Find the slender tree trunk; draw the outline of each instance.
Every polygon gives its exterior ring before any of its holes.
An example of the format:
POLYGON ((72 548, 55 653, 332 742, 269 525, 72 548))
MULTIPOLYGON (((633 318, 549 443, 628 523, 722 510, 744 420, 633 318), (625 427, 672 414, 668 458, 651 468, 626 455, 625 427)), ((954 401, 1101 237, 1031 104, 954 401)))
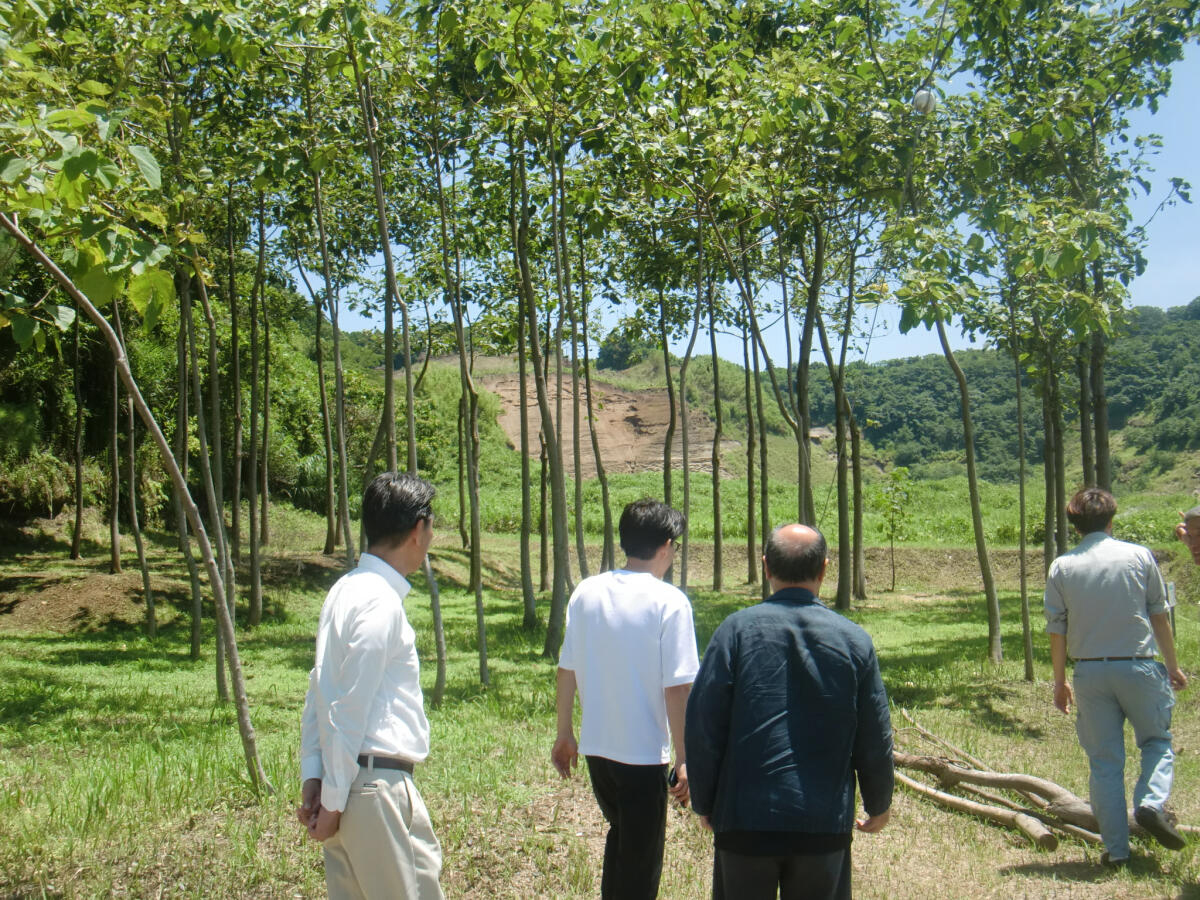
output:
POLYGON ((270 542, 269 513, 269 500, 270 496, 269 483, 270 423, 271 399, 271 351, 270 316, 265 281, 260 291, 260 298, 262 306, 262 383, 262 425, 260 511, 261 522, 259 532, 260 546, 266 547, 270 542))
MULTIPOLYGON (((847 438, 849 411, 844 386, 844 366, 837 363, 834 358, 823 320, 818 316, 816 325, 834 392, 835 406, 835 442, 837 457, 836 469, 838 516, 838 576, 835 609, 848 610, 851 605, 851 591, 854 565, 851 533, 847 438)), ((849 279, 853 280, 853 254, 849 279)), ((849 293, 853 293, 852 282, 849 293)))
MULTIPOLYGON (((145 626, 148 639, 155 640, 157 633, 155 599, 152 591, 143 535, 140 527, 137 509, 138 501, 136 458, 136 426, 134 406, 132 398, 128 398, 126 423, 127 435, 127 478, 130 528, 134 536, 143 588, 143 595, 145 610, 145 626)), ((113 308, 113 323, 118 341, 123 349, 125 344, 118 302, 115 297, 112 302, 113 308)))
POLYGON ((579 338, 578 317, 573 297, 569 306, 571 351, 572 415, 572 431, 574 507, 574 525, 579 573, 581 579, 588 577, 590 571, 585 543, 583 510, 584 506, 582 463, 582 444, 581 397, 579 370, 579 338))
MULTIPOLYGON (((754 344, 751 348, 753 360, 753 372, 756 418, 758 429, 759 466, 760 546, 765 549, 771 527, 771 518, 769 504, 768 448, 758 347, 754 344)), ((762 596, 765 600, 770 592, 769 583, 765 577, 761 580, 762 596)))
POLYGON ((1019 579, 1025 680, 1032 683, 1034 679, 1033 650, 1030 603, 1028 593, 1027 562, 1026 460, 1026 441, 1024 417, 1023 377, 1016 326, 1016 299, 1014 288, 1009 295, 1009 310, 1011 326, 1011 349, 1014 365, 1017 412, 1019 525, 1019 579))
POLYGON ((540 493, 539 500, 540 505, 539 522, 539 590, 543 592, 550 590, 550 539, 549 466, 548 449, 544 433, 539 430, 540 493))
POLYGON ((999 663, 1003 658, 1001 636, 999 603, 987 550, 983 526, 974 450, 974 436, 966 378, 950 347, 943 319, 939 314, 936 321, 939 339, 946 359, 955 376, 959 388, 970 501, 976 548, 984 587, 988 624, 988 655, 990 662, 999 663))
POLYGON ((1079 410, 1082 471, 1084 486, 1096 486, 1096 468, 1094 434, 1092 416, 1092 397, 1088 347, 1081 344, 1076 349, 1077 373, 1079 388, 1079 410))
MULTIPOLYGON (((465 389, 460 391, 456 424, 457 446, 457 472, 458 506, 457 524, 460 537, 461 546, 465 551, 469 546, 469 534, 467 528, 467 512, 468 502, 467 475, 465 437, 468 401, 465 389)), ((468 586, 473 589, 474 583, 468 586)))
POLYGON ((1055 431, 1050 407, 1051 394, 1048 371, 1043 376, 1043 390, 1042 394, 1044 439, 1043 446, 1044 502, 1043 568, 1045 574, 1056 555, 1056 522, 1061 513, 1056 507, 1055 500, 1057 493, 1055 474, 1055 431))
POLYGON ((74 474, 74 500, 75 506, 70 559, 79 560, 81 553, 83 502, 83 403, 80 388, 80 369, 81 365, 80 336, 81 324, 77 315, 73 330, 73 360, 72 383, 75 406, 73 452, 74 474))
POLYGON ((1106 342, 1102 332, 1094 331, 1091 340, 1091 379, 1092 409, 1095 428, 1096 485, 1111 492, 1112 480, 1112 467, 1109 440, 1108 406, 1104 378, 1104 368, 1106 353, 1106 342))
MULTIPOLYGON (((1052 399, 1051 407, 1052 421, 1055 433, 1054 456, 1055 478, 1055 503, 1057 509, 1065 510, 1066 502, 1065 445, 1065 427, 1062 414, 1062 401, 1058 373, 1051 371, 1052 399)), ((1069 536, 1065 514, 1059 516, 1056 538, 1059 555, 1069 550, 1069 536)))
POLYGON ((110 419, 109 463, 110 467, 109 494, 110 574, 118 574, 122 573, 119 521, 120 483, 119 425, 120 393, 119 376, 114 365, 111 382, 111 393, 112 403, 110 419))
POLYGON ((261 570, 261 540, 259 530, 260 522, 257 508, 259 476, 258 472, 259 454, 264 447, 259 441, 260 391, 260 356, 259 323, 260 297, 265 288, 265 261, 266 249, 264 196, 260 190, 257 203, 258 257, 254 285, 249 303, 250 317, 251 382, 249 451, 247 488, 251 592, 248 623, 252 628, 261 622, 263 602, 261 570))
POLYGON ((757 531, 755 507, 756 492, 754 472, 755 468, 756 432, 757 428, 755 420, 751 379, 750 344, 745 321, 742 320, 742 339, 745 381, 745 404, 747 428, 746 459, 747 514, 746 523, 747 551, 747 580, 749 584, 758 584, 760 564, 757 551, 757 531))
POLYGON ((120 376, 145 425, 151 434, 169 474, 179 506, 183 508, 195 534, 213 586, 220 626, 225 632, 235 693, 238 723, 250 781, 255 790, 273 791, 257 755, 256 743, 232 622, 219 598, 224 597, 221 576, 198 511, 188 491, 186 479, 153 415, 134 381, 120 341, 106 320, 65 274, 7 215, 0 213, 0 224, 59 284, 99 329, 116 357, 120 376))
MULTIPOLYGON (((702 250, 698 251, 696 283, 696 301, 693 313, 693 320, 689 341, 679 368, 679 395, 683 489, 683 514, 689 522, 691 518, 690 469, 689 415, 687 400, 687 375, 698 335, 701 312, 703 307, 703 287, 704 279, 702 250)), ((690 542, 689 532, 685 529, 682 539, 682 549, 680 563, 679 585, 681 589, 686 590, 688 582, 688 573, 690 542)), ((699 246, 702 247, 702 233, 700 236, 699 246)))
POLYGON ((855 600, 862 601, 867 598, 865 563, 863 512, 864 497, 863 492, 861 434, 857 420, 852 410, 848 421, 851 443, 852 459, 853 509, 853 532, 854 554, 853 596, 855 600))
POLYGON ((797 364, 797 387, 798 419, 800 427, 798 488, 802 523, 812 525, 816 520, 812 487, 810 434, 811 430, 811 419, 809 403, 809 378, 814 328, 820 314, 819 307, 820 292, 823 286, 826 249, 826 237, 822 220, 818 217, 813 219, 813 247, 806 296, 805 318, 802 327, 800 352, 797 364))
POLYGON ((706 280, 706 297, 707 301, 715 420, 711 456, 711 466, 713 533, 713 590, 718 592, 723 589, 723 542, 721 506, 721 441, 723 437, 723 414, 720 384, 720 373, 716 342, 716 320, 713 279, 711 273, 706 280))
MULTIPOLYGON (((198 568, 194 559, 188 533, 187 511, 180 496, 177 492, 172 498, 180 550, 188 570, 191 595, 191 659, 196 660, 200 659, 202 638, 202 596, 198 568)), ((186 486, 187 475, 186 471, 189 425, 189 412, 186 343, 186 334, 182 325, 178 331, 176 387, 178 399, 176 414, 175 451, 173 458, 178 461, 181 475, 186 486)), ((190 291, 190 278, 177 271, 175 278, 179 296, 183 299, 190 291)), ((223 672, 217 680, 218 699, 223 702, 230 700, 223 672)))
MULTIPOLYGON (((232 381, 233 425, 233 493, 231 499, 231 530, 232 558, 235 564, 241 560, 241 511, 244 421, 243 417, 240 338, 236 276, 236 257, 234 231, 233 191, 231 184, 227 197, 227 222, 226 237, 228 292, 231 332, 230 356, 232 381)), ((222 639, 218 633, 218 652, 221 653, 222 639)))
POLYGON ((600 485, 604 527, 601 570, 606 571, 615 568, 615 550, 611 504, 608 481, 601 453, 595 419, 589 344, 590 331, 588 322, 590 297, 588 286, 584 230, 581 226, 579 230, 580 276, 580 292, 583 339, 584 369, 588 428, 596 470, 596 475, 600 485))
POLYGON ((661 285, 657 290, 659 302, 659 334, 663 352, 664 374, 668 403, 668 419, 664 437, 663 450, 663 479, 664 501, 668 506, 673 506, 673 445, 676 428, 677 414, 677 406, 672 373, 669 346, 669 335, 667 326, 665 293, 661 285))
MULTIPOLYGON (((523 628, 529 631, 537 627, 536 595, 534 590, 531 553, 532 513, 530 451, 530 432, 528 406, 528 366, 524 315, 517 310, 517 328, 520 398, 521 499, 522 503, 520 534, 520 553, 523 606, 523 628)), ((515 234, 515 209, 513 214, 515 234)))

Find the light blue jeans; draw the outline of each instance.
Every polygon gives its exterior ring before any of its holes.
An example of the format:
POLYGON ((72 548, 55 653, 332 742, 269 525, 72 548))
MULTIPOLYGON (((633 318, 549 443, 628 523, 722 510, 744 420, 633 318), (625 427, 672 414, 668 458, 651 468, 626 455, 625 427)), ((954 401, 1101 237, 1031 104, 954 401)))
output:
POLYGON ((1133 793, 1134 807, 1146 806, 1161 808, 1169 796, 1173 777, 1173 756, 1170 726, 1174 697, 1164 665, 1150 658, 1125 661, 1078 661, 1074 670, 1074 689, 1077 708, 1076 731, 1090 764, 1090 802, 1097 818, 1103 842, 1113 860, 1129 857, 1129 824, 1125 796, 1124 773, 1125 756, 1124 723, 1127 718, 1132 725, 1141 758, 1140 774, 1133 793))

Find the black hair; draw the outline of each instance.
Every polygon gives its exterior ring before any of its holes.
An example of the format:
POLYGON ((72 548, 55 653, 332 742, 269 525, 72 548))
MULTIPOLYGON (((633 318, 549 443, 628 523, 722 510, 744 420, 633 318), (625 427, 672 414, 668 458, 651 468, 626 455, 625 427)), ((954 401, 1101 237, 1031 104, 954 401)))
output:
POLYGON ((796 541, 783 541, 778 538, 782 529, 789 526, 779 526, 772 531, 764 547, 765 562, 771 576, 777 582, 783 584, 798 584, 815 581, 821 575, 827 555, 827 543, 820 531, 815 529, 816 539, 802 544, 796 541))
POLYGON ((1077 492, 1068 503, 1066 509, 1067 518, 1081 535, 1085 535, 1106 529, 1116 513, 1117 507, 1113 495, 1104 489, 1097 487, 1088 487, 1077 492))
POLYGON ((682 513, 659 501, 649 498, 645 498, 629 504, 625 507, 619 521, 620 546, 627 556, 639 559, 651 559, 663 545, 681 536, 686 528, 686 519, 682 513))
POLYGON ((364 492, 362 503, 362 522, 368 545, 386 542, 397 543, 403 540, 421 520, 433 518, 432 503, 436 489, 427 481, 411 474, 394 472, 384 472, 374 478, 364 492))

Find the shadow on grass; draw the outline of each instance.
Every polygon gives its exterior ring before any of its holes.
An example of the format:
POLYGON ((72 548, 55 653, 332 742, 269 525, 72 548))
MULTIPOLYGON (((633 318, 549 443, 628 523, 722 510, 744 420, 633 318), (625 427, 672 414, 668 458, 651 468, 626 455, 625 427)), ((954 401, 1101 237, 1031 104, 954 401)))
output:
MULTIPOLYGON (((1101 883, 1119 878, 1118 873, 1103 866, 1097 861, 1081 860, 1061 860, 1042 862, 1034 862, 999 868, 999 873, 1003 875, 1023 875, 1053 879, 1058 882, 1101 883)), ((1126 872, 1132 876, 1153 881, 1176 884, 1177 875, 1164 870, 1155 856, 1139 855, 1135 852, 1126 872)), ((1179 900, 1197 900, 1200 896, 1200 885, 1181 885, 1180 893, 1174 896, 1179 900)))

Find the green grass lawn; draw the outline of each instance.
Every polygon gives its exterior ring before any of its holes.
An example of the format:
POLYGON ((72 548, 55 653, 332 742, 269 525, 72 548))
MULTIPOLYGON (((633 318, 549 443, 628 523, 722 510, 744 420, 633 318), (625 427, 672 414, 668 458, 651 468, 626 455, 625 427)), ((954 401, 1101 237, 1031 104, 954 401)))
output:
MULTIPOLYGON (((153 543, 153 569, 160 600, 160 637, 151 644, 139 634, 138 577, 105 575, 95 544, 89 561, 68 564, 64 545, 52 539, 6 548, 0 565, 0 897, 304 897, 325 895, 320 855, 291 817, 298 790, 298 725, 320 602, 339 569, 298 548, 319 545, 322 523, 298 513, 275 524, 281 545, 270 548, 265 622, 238 634, 262 759, 276 794, 257 798, 249 787, 232 708, 216 703, 210 627, 203 660, 190 661, 182 567, 166 538, 153 543), (55 629, 7 625, 24 607, 44 603, 81 609, 55 629), (82 598, 106 598, 106 615, 85 615, 82 598)), ((515 538, 490 538, 487 614, 491 686, 479 686, 473 598, 463 586, 463 556, 452 535, 442 534, 432 556, 442 585, 450 663, 447 695, 440 709, 430 709, 433 751, 416 774, 445 850, 444 884, 449 897, 586 897, 598 895, 602 824, 583 773, 562 783, 548 765, 553 733, 553 663, 541 658, 543 631, 522 631, 520 596, 506 576, 517 568, 515 538)), ((966 570, 953 579, 932 565, 933 550, 911 550, 896 593, 885 592, 887 573, 870 571, 873 596, 852 614, 876 639, 901 747, 934 754, 898 712, 903 706, 919 723, 999 770, 1040 774, 1086 796, 1087 768, 1070 720, 1050 706, 1048 648, 1041 630, 1039 578, 1033 587, 1037 684, 1023 681, 1019 603, 1014 583, 1002 582, 1005 663, 986 663, 983 601, 966 570)), ((1200 865, 1190 847, 1177 855, 1144 846, 1145 863, 1115 876, 1098 867, 1098 852, 1067 838, 1054 854, 1033 849, 1022 836, 939 809, 898 789, 892 823, 882 834, 855 839, 856 897, 1200 897, 1200 865)), ((687 811, 675 810, 670 821, 662 897, 707 897, 711 862, 710 840, 687 811)), ((1177 781, 1174 804, 1184 822, 1200 823, 1200 686, 1181 695, 1176 715, 1177 781)), ((1180 584, 1179 643, 1184 669, 1192 672, 1200 645, 1200 578, 1172 547, 1168 574, 1180 584)), ((756 598, 758 587, 739 585, 721 594, 692 590, 701 646, 724 616, 756 598)), ((421 642, 426 690, 432 687, 434 664, 427 590, 419 583, 406 604, 421 642)), ((728 581, 740 580, 745 568, 727 569, 728 581)))

